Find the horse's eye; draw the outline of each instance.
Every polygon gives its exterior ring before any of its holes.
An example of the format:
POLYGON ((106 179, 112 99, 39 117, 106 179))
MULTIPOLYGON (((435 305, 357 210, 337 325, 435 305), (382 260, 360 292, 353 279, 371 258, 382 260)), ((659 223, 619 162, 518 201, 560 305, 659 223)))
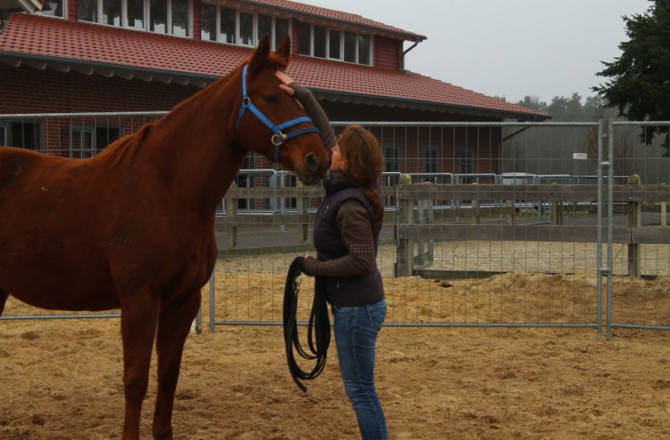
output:
POLYGON ((267 102, 267 103, 272 104, 276 103, 276 97, 272 95, 267 95, 262 98, 267 102))

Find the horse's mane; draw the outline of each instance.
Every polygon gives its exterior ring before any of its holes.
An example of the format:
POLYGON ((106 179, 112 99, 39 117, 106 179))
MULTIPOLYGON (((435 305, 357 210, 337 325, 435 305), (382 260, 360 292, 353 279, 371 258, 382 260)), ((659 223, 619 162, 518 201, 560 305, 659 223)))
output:
POLYGON ((138 130, 132 133, 125 135, 113 142, 94 158, 94 160, 100 160, 111 159, 111 167, 122 167, 125 172, 131 167, 138 149, 155 123, 151 122, 144 125, 138 130))
MULTIPOLYGON (((132 165, 139 149, 151 130, 158 122, 168 118, 173 117, 174 110, 186 107, 201 95, 207 93, 211 88, 224 83, 242 69, 244 65, 243 64, 216 81, 175 106, 165 117, 160 120, 145 124, 139 130, 121 137, 112 143, 93 159, 96 160, 110 160, 111 167, 121 167, 126 172, 132 165)), ((247 64, 251 65, 252 74, 264 68, 273 67, 277 70, 284 70, 287 66, 289 61, 288 56, 275 52, 269 52, 267 58, 262 66, 255 66, 253 56, 248 60, 247 64)))

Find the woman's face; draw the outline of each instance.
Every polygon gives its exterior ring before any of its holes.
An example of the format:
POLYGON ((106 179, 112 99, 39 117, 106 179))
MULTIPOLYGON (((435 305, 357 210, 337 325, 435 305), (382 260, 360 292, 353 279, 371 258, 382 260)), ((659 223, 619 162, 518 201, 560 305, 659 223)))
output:
POLYGON ((330 170, 344 170, 346 167, 346 161, 342 157, 340 150, 339 143, 336 143, 332 150, 331 159, 331 163, 330 170))

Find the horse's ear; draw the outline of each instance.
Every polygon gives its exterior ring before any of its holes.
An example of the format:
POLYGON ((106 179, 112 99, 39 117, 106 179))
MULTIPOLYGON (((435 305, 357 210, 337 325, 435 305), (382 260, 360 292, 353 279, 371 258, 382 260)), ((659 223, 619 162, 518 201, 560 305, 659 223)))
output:
POLYGON ((291 50, 291 43, 289 35, 287 34, 278 48, 277 47, 276 53, 283 56, 288 60, 291 50))
POLYGON ((265 67, 270 52, 270 48, 268 36, 266 33, 261 40, 249 63, 251 72, 253 74, 257 73, 265 67))

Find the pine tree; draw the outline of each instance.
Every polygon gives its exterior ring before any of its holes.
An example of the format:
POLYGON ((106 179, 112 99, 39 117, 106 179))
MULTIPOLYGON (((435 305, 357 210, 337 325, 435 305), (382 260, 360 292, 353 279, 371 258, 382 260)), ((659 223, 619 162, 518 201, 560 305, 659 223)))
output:
MULTIPOLYGON (((629 40, 618 44, 623 54, 611 62, 602 62, 606 67, 597 75, 611 79, 604 84, 591 89, 605 99, 608 107, 617 107, 620 115, 635 121, 670 121, 670 0, 652 0, 652 5, 644 14, 634 14, 630 17, 623 17, 629 40)), ((642 138, 647 144, 651 144, 655 133, 665 133, 666 156, 668 152, 668 126, 655 126, 643 128, 642 138)))

